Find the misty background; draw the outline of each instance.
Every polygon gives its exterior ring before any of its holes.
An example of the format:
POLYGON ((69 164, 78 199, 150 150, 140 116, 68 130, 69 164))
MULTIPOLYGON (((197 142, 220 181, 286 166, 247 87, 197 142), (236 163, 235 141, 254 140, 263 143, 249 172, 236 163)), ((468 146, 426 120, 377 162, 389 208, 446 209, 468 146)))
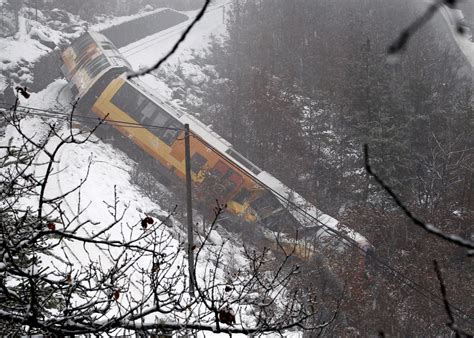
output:
MULTIPOLYGON (((237 150, 261 168, 271 173, 322 210, 344 222, 365 236, 374 246, 379 257, 429 290, 437 290, 437 282, 431 265, 434 258, 451 271, 444 276, 452 302, 473 316, 474 266, 463 250, 428 236, 411 223, 364 170, 363 145, 368 143, 372 167, 396 193, 411 211, 426 222, 435 224, 447 232, 472 239, 474 216, 474 159, 473 68, 456 43, 445 18, 439 13, 415 34, 401 53, 389 56, 386 51, 399 33, 426 9, 427 2, 408 0, 261 0, 257 1, 229 1, 223 10, 228 34, 215 36, 203 52, 196 52, 190 63, 197 67, 200 77, 191 76, 181 66, 160 68, 155 75, 167 82, 172 91, 172 101, 208 125, 231 142, 237 150)), ((446 333, 444 311, 398 281, 374 269, 365 274, 361 286, 355 253, 350 251, 342 256, 334 256, 331 267, 344 276, 343 284, 350 290, 342 305, 344 316, 334 326, 334 335, 349 332, 367 336, 382 330, 389 335, 414 336, 432 336, 446 333)), ((124 16, 166 7, 179 11, 198 10, 204 1, 190 0, 56 0, 32 1, 2 0, 2 15, 12 19, 3 21, 2 32, 7 36, 16 31, 15 14, 23 4, 40 11, 48 18, 66 23, 72 33, 79 21, 94 24, 113 16, 124 16), (69 14, 79 17, 74 23, 69 14)), ((468 35, 474 24, 474 5, 467 3, 460 4, 468 35)), ((309 275, 318 268, 315 262, 304 267, 309 275)), ((321 303, 332 296, 321 294, 321 303)), ((19 66, 15 80, 22 80, 19 66)), ((301 284, 312 282, 308 276, 301 284)))

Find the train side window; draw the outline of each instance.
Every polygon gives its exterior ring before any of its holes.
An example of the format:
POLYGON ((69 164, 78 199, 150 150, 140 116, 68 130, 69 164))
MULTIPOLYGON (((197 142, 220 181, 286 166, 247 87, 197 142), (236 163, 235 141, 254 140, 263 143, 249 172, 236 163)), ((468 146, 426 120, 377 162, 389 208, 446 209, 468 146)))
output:
POLYGON ((241 204, 244 204, 250 197, 252 193, 252 192, 245 188, 241 188, 240 192, 235 196, 234 196, 233 200, 241 204))
POLYGON ((174 142, 179 134, 181 127, 182 129, 181 123, 180 125, 177 121, 172 123, 163 130, 165 131, 161 133, 160 139, 167 144, 170 145, 174 142))
POLYGON ((153 124, 157 126, 162 126, 166 124, 167 124, 170 119, 170 117, 167 113, 160 110, 159 110, 157 111, 156 111, 154 116, 153 119, 153 124))
POLYGON ((142 124, 153 124, 153 121, 156 114, 156 106, 150 101, 148 101, 141 110, 141 116, 142 114, 140 121, 142 124))
POLYGON ((141 123, 146 124, 157 126, 163 126, 167 124, 170 120, 170 116, 165 112, 157 105, 151 101, 148 101, 143 108, 141 112, 143 116, 141 122, 141 123))
POLYGON ((125 83, 112 98, 111 101, 113 104, 128 114, 137 121, 141 120, 140 106, 144 103, 146 99, 144 95, 131 86, 129 84, 125 83))
POLYGON ((136 89, 127 83, 125 83, 112 98, 111 102, 140 123, 153 125, 158 127, 150 131, 167 144, 170 145, 174 142, 178 135, 182 126, 178 121, 174 119, 160 107, 136 89), (164 128, 158 128, 164 126, 164 128))
POLYGON ((122 85, 122 86, 112 98, 111 101, 114 105, 121 109, 125 111, 129 101, 132 100, 134 96, 138 95, 137 91, 132 89, 127 83, 126 83, 122 85))
POLYGON ((203 168, 207 161, 207 159, 197 152, 193 154, 193 155, 191 158, 191 168, 192 172, 197 173, 203 168))
POLYGON ((234 170, 230 168, 228 168, 227 172, 224 174, 220 180, 225 187, 225 190, 223 196, 226 196, 234 191, 242 183, 242 179, 238 173, 234 170))
POLYGON ((232 169, 229 168, 228 170, 223 177, 222 180, 233 182, 235 186, 240 186, 242 183, 243 179, 241 176, 241 174, 232 169))
POLYGON ((229 168, 225 174, 222 179, 225 180, 227 180, 231 178, 231 177, 235 172, 234 170, 229 168))
POLYGON ((237 185, 235 182, 231 181, 224 181, 223 183, 225 187, 223 194, 224 197, 228 195, 234 191, 237 185))

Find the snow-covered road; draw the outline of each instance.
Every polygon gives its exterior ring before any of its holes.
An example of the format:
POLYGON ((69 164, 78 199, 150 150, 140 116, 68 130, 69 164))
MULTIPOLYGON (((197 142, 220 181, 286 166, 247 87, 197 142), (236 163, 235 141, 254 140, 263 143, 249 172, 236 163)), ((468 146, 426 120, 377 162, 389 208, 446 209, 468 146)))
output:
MULTIPOLYGON (((142 39, 120 49, 120 50, 132 65, 136 68, 149 66, 155 63, 168 52, 176 42, 182 33, 195 17, 197 11, 185 12, 190 19, 182 23, 142 39)), ((217 1, 215 5, 211 6, 200 21, 195 25, 188 35, 186 39, 180 46, 179 50, 166 62, 169 64, 175 64, 189 59, 192 55, 193 50, 201 50, 209 43, 211 35, 219 35, 225 33, 225 13, 230 5, 223 1, 217 1)))

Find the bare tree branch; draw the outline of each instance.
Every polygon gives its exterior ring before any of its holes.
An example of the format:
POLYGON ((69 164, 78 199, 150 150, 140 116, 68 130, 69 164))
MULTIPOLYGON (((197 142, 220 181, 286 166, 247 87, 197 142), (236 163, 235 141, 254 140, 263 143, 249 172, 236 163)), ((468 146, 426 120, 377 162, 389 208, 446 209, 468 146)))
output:
POLYGON ((387 50, 388 54, 395 54, 404 50, 406 47, 410 38, 421 28, 430 20, 433 18, 433 17, 443 5, 445 5, 451 8, 455 7, 458 1, 459 0, 438 0, 431 4, 424 13, 413 22, 409 26, 402 30, 397 39, 389 46, 387 50))
POLYGON ((436 260, 433 260, 434 269, 436 273, 439 284, 442 297, 446 313, 448 317, 449 321, 446 325, 453 331, 455 332, 455 338, 467 337, 471 338, 473 336, 458 328, 455 321, 447 295, 446 289, 438 263, 436 260))
POLYGON ((154 65, 148 68, 141 71, 138 71, 134 73, 128 74, 127 77, 129 79, 142 76, 150 73, 156 70, 171 56, 175 53, 179 46, 186 38, 186 37, 196 23, 201 20, 205 12, 211 1, 212 0, 206 0, 203 6, 199 12, 191 23, 186 29, 170 51, 154 65))
POLYGON ((85 178, 64 193, 61 188, 49 197, 52 176, 63 170, 56 166, 62 148, 67 145, 82 144, 89 140, 94 129, 88 132, 72 130, 71 119, 59 124, 44 122, 41 128, 36 124, 34 130, 23 129, 21 122, 28 120, 14 110, 10 112, 1 111, 16 132, 16 139, 1 149, 0 160, 0 328, 8 327, 8 333, 65 335, 82 334, 117 334, 129 330, 146 333, 211 331, 215 332, 256 334, 289 330, 317 330, 328 326, 336 316, 318 315, 322 308, 311 289, 293 288, 293 281, 299 277, 299 266, 288 264, 294 251, 286 251, 284 259, 276 263, 267 249, 260 253, 248 248, 238 251, 242 259, 239 270, 233 277, 225 276, 224 272, 228 267, 228 240, 216 245, 211 240, 216 230, 217 222, 225 207, 218 204, 213 222, 208 229, 203 228, 196 254, 195 287, 198 297, 188 297, 186 284, 188 280, 184 246, 179 228, 171 231, 165 228, 166 217, 158 223, 145 212, 145 217, 126 222, 124 217, 128 204, 121 213, 115 187, 112 203, 104 201, 108 214, 113 218, 107 223, 79 220, 87 208, 81 207, 81 190, 85 188, 85 178), (69 205, 65 198, 73 194, 79 194, 77 208, 69 205), (20 201, 26 198, 31 199, 34 205, 23 209, 20 201))
POLYGON ((456 235, 452 234, 445 234, 444 232, 434 225, 425 223, 415 216, 413 214, 402 202, 392 189, 375 173, 370 165, 369 160, 368 146, 366 143, 364 146, 364 158, 365 168, 369 175, 373 177, 378 184, 387 192, 396 204, 414 224, 420 227, 429 233, 434 235, 444 240, 454 244, 458 246, 463 247, 469 249, 469 251, 474 250, 474 242, 456 235))

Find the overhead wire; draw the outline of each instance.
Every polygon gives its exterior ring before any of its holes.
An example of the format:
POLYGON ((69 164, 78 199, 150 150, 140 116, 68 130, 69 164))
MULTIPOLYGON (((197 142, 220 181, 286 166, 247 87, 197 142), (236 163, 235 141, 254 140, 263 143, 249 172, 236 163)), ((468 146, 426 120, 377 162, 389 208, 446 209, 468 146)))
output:
MULTIPOLYGON (((282 202, 286 203, 288 207, 292 208, 300 215, 309 221, 315 222, 320 225, 325 233, 337 240, 347 247, 355 248, 359 254, 365 256, 367 253, 354 239, 344 235, 338 231, 330 227, 314 216, 308 213, 305 209, 289 199, 247 171, 245 165, 235 161, 224 155, 200 136, 191 130, 190 135, 209 149, 230 165, 240 168, 243 174, 253 181, 272 193, 282 202)), ((426 298, 433 301, 438 305, 443 306, 443 299, 433 291, 427 289, 412 279, 388 264, 374 255, 371 255, 371 259, 380 267, 384 268, 400 281, 404 283, 411 289, 426 298)), ((27 106, 17 106, 21 113, 66 120, 70 119, 81 122, 86 121, 101 121, 101 119, 95 117, 66 113, 55 110, 38 108, 27 106)), ((166 129, 178 131, 184 131, 184 128, 175 128, 156 125, 145 125, 125 121, 104 119, 108 124, 133 128, 148 129, 166 129)), ((474 325, 474 318, 459 307, 451 303, 452 309, 456 311, 456 315, 461 317, 465 320, 469 318, 469 322, 474 325)), ((4 102, 0 102, 0 107, 9 108, 13 107, 4 102)))
MULTIPOLYGON (((249 178, 256 183, 259 184, 272 193, 279 199, 286 203, 297 211, 302 216, 308 220, 317 222, 322 226, 327 234, 340 241, 346 246, 355 248, 360 255, 367 255, 366 251, 361 247, 357 243, 354 239, 349 238, 345 236, 338 231, 330 227, 309 213, 301 207, 277 191, 266 184, 261 180, 247 172, 245 169, 241 171, 249 178)), ((381 267, 386 268, 391 274, 410 288, 426 298, 433 301, 439 305, 444 307, 443 298, 434 292, 434 291, 427 289, 420 284, 388 264, 374 255, 369 256, 381 267)), ((191 131, 191 135, 205 146, 218 155, 222 159, 233 166, 237 165, 199 136, 191 131)), ((469 318, 469 322, 474 325, 474 318, 456 305, 451 304, 451 306, 457 313, 457 317, 461 316, 465 320, 469 318)))
MULTIPOLYGON (((256 177, 252 175, 245 170, 241 171, 252 180, 274 194, 281 201, 286 203, 307 220, 316 222, 321 225, 323 229, 327 234, 340 241, 346 246, 355 248, 360 255, 366 255, 366 251, 358 245, 358 243, 353 239, 344 235, 322 222, 316 217, 310 214, 300 206, 295 203, 272 188, 256 177)), ((371 255, 372 260, 377 263, 377 266, 385 268, 394 276, 410 288, 426 298, 433 301, 439 305, 443 306, 443 299, 431 290, 428 290, 417 282, 408 277, 374 255, 371 255)), ((36 115, 54 117, 59 118, 59 115, 65 119, 81 120, 85 121, 89 120, 100 121, 99 118, 77 115, 72 115, 55 111, 41 109, 32 107, 20 106, 24 113, 29 112, 36 115), (31 110, 35 111, 34 114, 31 110)), ((137 123, 133 123, 125 121, 111 120, 106 119, 107 123, 117 126, 122 126, 147 129, 154 128, 169 129, 178 131, 185 130, 182 128, 176 128, 154 125, 148 125, 137 123)), ((191 131, 191 136, 198 140, 221 158, 233 166, 246 168, 245 165, 236 163, 227 157, 199 136, 191 131)), ((465 321, 468 318, 474 321, 474 318, 455 305, 451 304, 451 307, 457 312, 457 316, 463 316, 465 321)), ((129 52, 141 45, 138 45, 131 48, 129 52)))
MULTIPOLYGON (((242 172, 250 179, 275 195, 278 199, 294 209, 298 214, 302 216, 307 220, 315 222, 322 226, 324 232, 339 241, 347 247, 351 247, 356 249, 360 255, 366 255, 366 251, 358 245, 357 241, 349 237, 330 227, 289 199, 262 181, 245 170, 246 167, 242 164, 236 163, 224 155, 200 136, 191 130, 190 135, 216 154, 222 159, 233 166, 243 167, 242 172)), ((380 266, 386 269, 399 280, 405 283, 410 288, 427 298, 432 297, 439 301, 437 305, 443 305, 441 297, 432 291, 428 290, 418 283, 380 259, 374 255, 370 257, 380 266)), ((71 114, 54 110, 44 109, 26 106, 17 106, 21 113, 26 113, 39 116, 56 118, 66 120, 71 118, 71 114)), ((155 128, 181 131, 185 128, 173 128, 156 125, 145 125, 123 121, 105 119, 106 122, 115 126, 122 126, 134 128, 149 129, 155 128)), ((100 121, 100 118, 72 114, 72 120, 77 121, 100 121)), ((474 318, 452 303, 452 308, 460 315, 467 317, 474 321, 474 318)), ((0 102, 0 106, 6 106, 6 102, 0 102)))
MULTIPOLYGON (((232 160, 224 155, 200 136, 191 130, 190 135, 216 154, 222 159, 233 166, 243 167, 242 172, 250 179, 275 195, 281 201, 292 207, 296 212, 307 220, 315 222, 322 226, 324 232, 339 241, 347 247, 351 247, 356 249, 360 255, 366 255, 366 251, 353 239, 330 227, 309 213, 301 207, 262 181, 245 170, 245 165, 233 162, 232 160)), ((432 291, 428 290, 418 283, 380 259, 373 254, 370 258, 380 266, 386 269, 399 280, 405 283, 410 288, 427 298, 432 297, 436 299, 436 303, 441 306, 443 305, 441 297, 432 291)), ((102 121, 98 118, 81 115, 61 112, 56 110, 45 109, 26 106, 17 106, 16 109, 22 113, 46 117, 56 118, 66 120, 70 119, 81 122, 86 121, 102 121)), ((156 125, 145 125, 124 121, 104 119, 106 122, 114 126, 122 126, 131 128, 152 129, 166 129, 178 131, 183 131, 185 128, 175 128, 156 125)), ((452 304, 452 308, 456 311, 458 316, 468 317, 474 322, 474 318, 465 312, 456 305, 452 304)), ((5 109, 12 108, 12 106, 4 102, 0 102, 0 108, 2 105, 5 109)))
MULTIPOLYGON (((67 113, 56 110, 38 108, 29 106, 22 106, 20 105, 16 107, 16 112, 27 113, 33 115, 40 116, 44 116, 62 118, 66 120, 71 119, 75 121, 90 121, 94 122, 105 121, 109 124, 115 126, 135 128, 144 129, 161 129, 168 130, 181 131, 185 129, 183 128, 170 127, 161 125, 136 123, 125 121, 108 119, 106 116, 104 119, 97 117, 74 114, 75 113, 67 113)), ((0 102, 0 109, 2 108, 10 111, 13 107, 12 105, 5 102, 0 102)))

